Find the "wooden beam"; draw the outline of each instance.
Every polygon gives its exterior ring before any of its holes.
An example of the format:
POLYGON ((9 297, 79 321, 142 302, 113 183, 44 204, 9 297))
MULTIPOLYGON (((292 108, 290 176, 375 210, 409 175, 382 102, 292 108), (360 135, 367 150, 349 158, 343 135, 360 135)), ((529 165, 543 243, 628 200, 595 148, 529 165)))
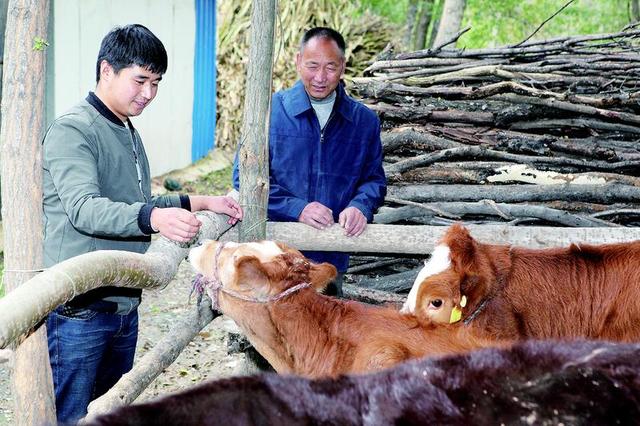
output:
POLYGON ((177 243, 162 237, 155 239, 145 254, 114 250, 104 250, 91 252, 70 258, 47 269, 6 294, 0 301, 0 348, 5 348, 21 335, 39 324, 42 319, 57 306, 89 290, 108 285, 124 287, 141 288, 166 287, 174 277, 180 263, 188 254, 190 247, 206 239, 216 239, 229 228, 228 216, 207 212, 196 213, 202 224, 198 238, 189 244, 177 243))
MULTIPOLYGON (((384 253, 429 254, 448 228, 439 226, 386 225, 370 224, 360 237, 346 237, 342 228, 335 225, 323 231, 317 230, 301 223, 285 223, 267 222, 267 239, 281 241, 302 250, 384 253)), ((640 239, 640 228, 621 227, 617 228, 574 228, 552 227, 519 227, 504 225, 467 225, 473 237, 484 243, 505 244, 535 248, 562 246, 574 243, 602 244, 629 241, 640 239)), ((237 232, 233 228, 221 239, 237 241, 237 232)))

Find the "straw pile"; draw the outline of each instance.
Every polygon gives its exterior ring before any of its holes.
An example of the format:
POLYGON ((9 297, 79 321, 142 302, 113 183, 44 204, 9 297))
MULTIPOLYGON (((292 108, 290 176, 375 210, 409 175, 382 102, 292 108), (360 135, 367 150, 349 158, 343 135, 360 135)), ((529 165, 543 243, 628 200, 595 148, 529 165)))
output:
MULTIPOLYGON (((305 30, 317 26, 329 26, 341 32, 347 43, 347 61, 346 80, 350 80, 353 76, 361 75, 362 71, 393 37, 393 27, 383 21, 380 17, 369 14, 359 15, 359 8, 357 2, 343 2, 336 0, 292 0, 278 2, 279 10, 276 20, 274 77, 273 86, 274 91, 290 86, 296 81, 295 56, 301 36, 305 30)), ((250 36, 251 8, 251 1, 236 2, 227 1, 218 3, 218 49, 217 54, 218 62, 217 113, 216 146, 234 150, 239 139, 243 112, 246 69, 250 36)))

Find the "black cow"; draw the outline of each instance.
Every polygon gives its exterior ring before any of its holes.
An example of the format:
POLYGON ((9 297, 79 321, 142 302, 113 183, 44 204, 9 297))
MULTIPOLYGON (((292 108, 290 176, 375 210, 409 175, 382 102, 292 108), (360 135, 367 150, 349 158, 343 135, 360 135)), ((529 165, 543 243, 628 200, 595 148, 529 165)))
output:
POLYGON ((435 425, 623 425, 640 424, 640 344, 618 344, 603 342, 576 341, 572 342, 527 341, 506 349, 484 349, 463 355, 410 361, 380 372, 371 374, 342 376, 336 379, 309 380, 300 377, 268 374, 211 381, 188 390, 147 403, 123 407, 90 423, 94 425, 416 425, 430 424, 435 425))

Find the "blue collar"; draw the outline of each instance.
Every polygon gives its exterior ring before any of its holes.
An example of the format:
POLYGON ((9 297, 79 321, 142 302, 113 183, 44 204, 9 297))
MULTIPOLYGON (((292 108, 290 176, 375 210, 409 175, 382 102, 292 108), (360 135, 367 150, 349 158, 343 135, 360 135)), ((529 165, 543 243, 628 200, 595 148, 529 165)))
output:
MULTIPOLYGON (((297 116, 312 109, 310 101, 301 80, 298 80, 294 86, 289 90, 284 105, 288 112, 293 116, 297 116)), ((349 107, 351 102, 353 102, 345 93, 342 82, 336 87, 336 98, 333 111, 340 114, 348 121, 353 122, 353 109, 349 107)))

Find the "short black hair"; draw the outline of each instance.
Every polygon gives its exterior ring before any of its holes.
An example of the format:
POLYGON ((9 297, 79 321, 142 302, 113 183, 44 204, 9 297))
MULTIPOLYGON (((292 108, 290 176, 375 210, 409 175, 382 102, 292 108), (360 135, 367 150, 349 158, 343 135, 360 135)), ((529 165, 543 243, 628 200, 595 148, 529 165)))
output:
POLYGON ((102 40, 97 60, 96 69, 96 82, 100 81, 100 65, 103 60, 107 61, 117 73, 121 70, 130 66, 137 65, 157 74, 165 74, 167 67, 167 53, 163 44, 149 29, 142 25, 138 24, 132 24, 120 27, 116 27, 109 32, 102 40))
POLYGON ((343 56, 345 55, 346 48, 346 44, 344 39, 342 35, 337 31, 331 28, 325 27, 315 27, 305 32, 301 40, 300 47, 300 51, 302 52, 308 41, 316 37, 327 38, 335 41, 343 56))

